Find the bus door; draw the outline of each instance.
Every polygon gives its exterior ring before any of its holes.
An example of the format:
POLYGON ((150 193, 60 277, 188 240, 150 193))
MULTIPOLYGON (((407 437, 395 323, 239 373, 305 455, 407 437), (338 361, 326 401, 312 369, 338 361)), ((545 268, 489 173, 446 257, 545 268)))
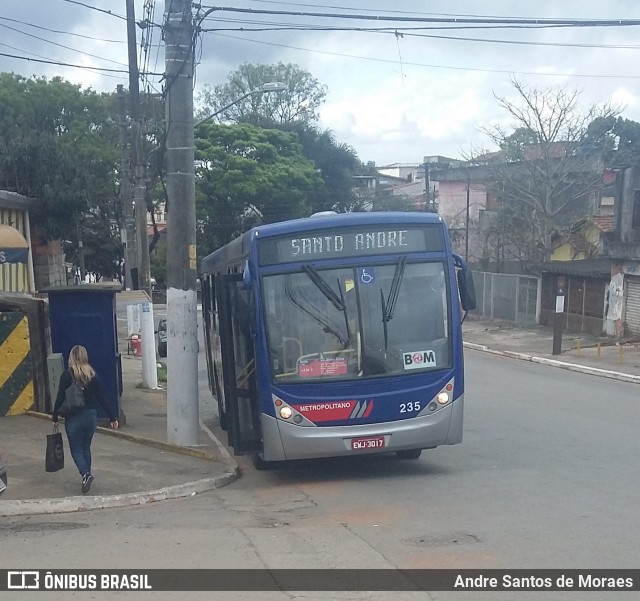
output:
POLYGON ((259 398, 257 384, 254 341, 251 333, 250 300, 250 291, 244 289, 241 272, 216 276, 216 285, 215 290, 218 307, 219 333, 221 346, 224 398, 229 444, 233 447, 235 454, 256 453, 262 450, 262 440, 260 422, 259 398))

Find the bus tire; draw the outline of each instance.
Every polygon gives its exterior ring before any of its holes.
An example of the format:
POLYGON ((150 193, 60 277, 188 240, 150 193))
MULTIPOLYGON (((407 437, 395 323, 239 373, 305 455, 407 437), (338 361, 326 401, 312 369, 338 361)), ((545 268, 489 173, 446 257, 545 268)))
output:
POLYGON ((224 431, 227 431, 227 424, 226 413, 222 410, 220 401, 218 401, 218 406, 219 424, 220 428, 224 431))
POLYGON ((256 470, 261 471, 265 471, 270 470, 274 468, 273 462, 266 461, 257 454, 253 456, 253 464, 256 470))
POLYGON ((224 410, 222 402, 222 397, 216 370, 214 369, 214 378, 217 404, 218 408, 218 412, 219 422, 220 427, 223 431, 227 431, 227 424, 226 413, 224 410))
POLYGON ((409 450, 396 451, 396 454, 399 459, 418 459, 421 455, 423 449, 413 449, 409 450))

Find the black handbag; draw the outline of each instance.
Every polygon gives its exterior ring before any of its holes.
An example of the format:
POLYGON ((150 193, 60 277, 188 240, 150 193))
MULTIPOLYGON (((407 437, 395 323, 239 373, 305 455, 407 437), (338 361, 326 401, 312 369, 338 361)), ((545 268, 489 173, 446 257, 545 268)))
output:
POLYGON ((64 451, 62 434, 57 430, 57 426, 54 426, 54 433, 47 435, 47 439, 45 459, 45 472, 55 472, 64 468, 64 451))
POLYGON ((85 408, 84 389, 74 380, 70 386, 65 390, 65 398, 60 409, 60 414, 66 418, 75 415, 85 408))

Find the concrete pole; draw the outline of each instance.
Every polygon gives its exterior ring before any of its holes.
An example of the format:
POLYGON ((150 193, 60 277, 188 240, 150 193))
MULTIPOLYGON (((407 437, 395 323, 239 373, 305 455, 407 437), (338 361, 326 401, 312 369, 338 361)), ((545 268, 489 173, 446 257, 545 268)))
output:
MULTIPOLYGON (((138 288, 146 291, 151 300, 152 294, 150 279, 150 262, 147 229, 146 189, 145 184, 142 145, 142 133, 139 91, 139 77, 137 63, 137 55, 134 4, 134 0, 127 0, 127 26, 129 69, 129 87, 131 106, 132 128, 132 143, 134 163, 134 197, 138 263, 138 288)), ((149 302, 142 305, 141 317, 142 369, 143 387, 154 389, 158 387, 157 377, 155 339, 154 330, 153 305, 149 302)))
POLYGON ((466 210, 465 233, 465 259, 468 263, 469 259, 469 244, 470 212, 470 181, 468 177, 466 188, 466 210))
POLYGON ((128 140, 128 129, 126 121, 126 100, 123 85, 118 83, 117 90, 119 125, 120 163, 120 196, 122 215, 122 240, 125 246, 125 288, 130 290, 134 288, 130 269, 137 267, 137 253, 135 231, 133 216, 133 198, 131 184, 130 155, 128 140))
POLYGON ((141 304, 140 323, 142 361, 142 370, 143 386, 153 389, 158 388, 158 384, 156 360, 155 333, 153 311, 153 305, 150 301, 141 304))
POLYGON ((173 0, 169 5, 165 23, 166 141, 168 209, 167 227, 167 434, 169 442, 192 446, 199 443, 199 431, 198 361, 197 354, 196 238, 194 154, 193 85, 194 54, 191 4, 190 0, 173 0))

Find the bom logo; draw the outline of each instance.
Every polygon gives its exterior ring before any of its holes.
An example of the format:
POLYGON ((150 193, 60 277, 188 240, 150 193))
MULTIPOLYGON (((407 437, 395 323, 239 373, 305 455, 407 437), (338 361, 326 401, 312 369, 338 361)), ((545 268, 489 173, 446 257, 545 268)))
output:
POLYGON ((405 370, 414 369, 418 369, 428 367, 435 367, 437 363, 435 353, 433 350, 427 350, 423 351, 419 351, 403 353, 403 362, 405 370))

